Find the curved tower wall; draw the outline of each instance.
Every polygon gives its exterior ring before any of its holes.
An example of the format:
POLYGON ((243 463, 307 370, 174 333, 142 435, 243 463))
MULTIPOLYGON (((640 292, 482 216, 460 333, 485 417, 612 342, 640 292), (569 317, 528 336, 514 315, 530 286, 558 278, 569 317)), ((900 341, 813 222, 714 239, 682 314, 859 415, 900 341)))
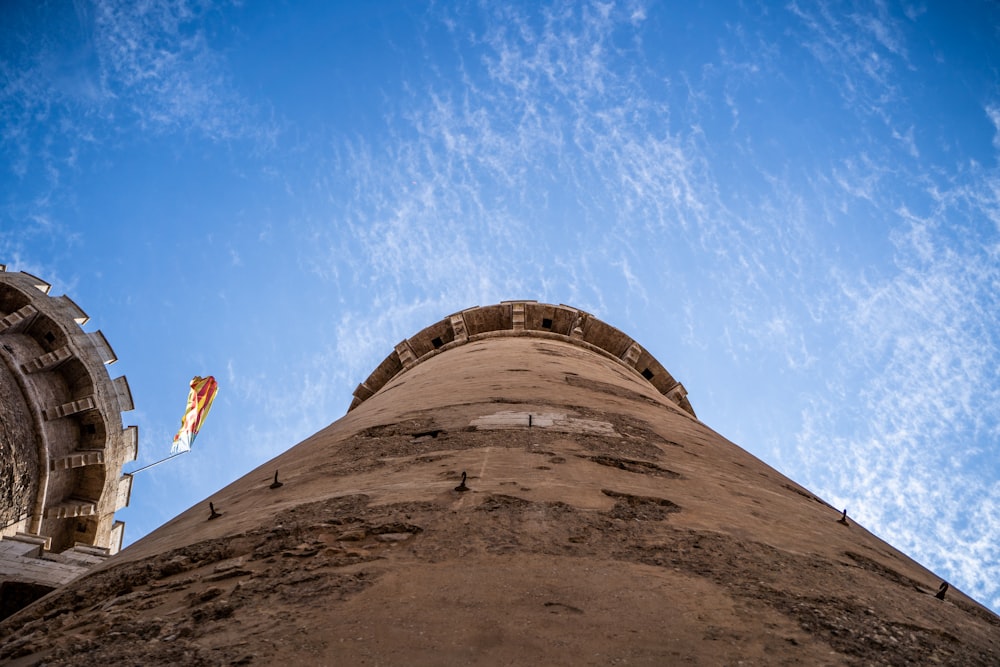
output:
POLYGON ((137 458, 137 429, 133 425, 123 429, 121 413, 134 408, 126 377, 111 378, 106 367, 117 360, 114 353, 101 331, 85 332, 82 328, 89 316, 67 296, 49 296, 50 285, 27 273, 7 272, 0 266, 0 398, 3 420, 0 436, 4 438, 0 474, 0 537, 30 536, 52 553, 61 553, 79 544, 115 554, 121 547, 124 524, 114 520, 115 511, 128 505, 132 476, 120 474, 123 463, 137 458))
POLYGON ((635 343, 606 324, 606 344, 573 333, 602 330, 597 322, 570 327, 581 311, 529 302, 508 302, 448 317, 399 345, 363 385, 353 408, 342 418, 184 512, 106 562, 99 570, 53 593, 0 625, 0 658, 67 666, 97 660, 134 664, 648 664, 930 664, 995 665, 1000 654, 1000 619, 954 588, 937 600, 938 577, 807 491, 710 429, 656 382, 667 374, 644 353, 622 356, 635 343))

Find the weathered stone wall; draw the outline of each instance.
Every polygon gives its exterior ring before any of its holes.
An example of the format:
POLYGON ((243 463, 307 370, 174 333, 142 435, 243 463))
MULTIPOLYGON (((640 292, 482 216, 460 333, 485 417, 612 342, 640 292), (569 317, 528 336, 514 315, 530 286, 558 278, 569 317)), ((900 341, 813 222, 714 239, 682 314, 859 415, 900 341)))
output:
MULTIPOLYGON (((15 530, 23 529, 33 505, 37 492, 39 472, 38 445, 32 425, 31 414, 17 383, 5 363, 0 363, 0 529, 15 530)), ((0 358, 9 353, 0 347, 0 358)))

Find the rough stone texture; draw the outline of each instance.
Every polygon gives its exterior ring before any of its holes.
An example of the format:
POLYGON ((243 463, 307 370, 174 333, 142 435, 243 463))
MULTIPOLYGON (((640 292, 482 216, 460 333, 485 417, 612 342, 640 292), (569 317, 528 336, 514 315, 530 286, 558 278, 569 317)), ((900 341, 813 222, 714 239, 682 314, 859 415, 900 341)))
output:
POLYGON ((410 364, 340 420, 182 514, 80 580, 65 586, 0 624, 0 660, 15 665, 138 664, 146 665, 321 664, 375 665, 520 664, 996 665, 1000 660, 1000 619, 954 588, 937 600, 938 577, 853 522, 838 523, 841 513, 709 429, 630 367, 581 345, 545 336, 510 335, 475 339, 410 364), (220 515, 210 519, 209 500, 220 515))
MULTIPOLYGON (((0 531, 14 526, 23 525, 30 513, 38 492, 38 445, 34 434, 30 412, 12 375, 8 372, 6 364, 0 363, 0 531)), ((7 353, 1 346, 0 355, 7 353)))

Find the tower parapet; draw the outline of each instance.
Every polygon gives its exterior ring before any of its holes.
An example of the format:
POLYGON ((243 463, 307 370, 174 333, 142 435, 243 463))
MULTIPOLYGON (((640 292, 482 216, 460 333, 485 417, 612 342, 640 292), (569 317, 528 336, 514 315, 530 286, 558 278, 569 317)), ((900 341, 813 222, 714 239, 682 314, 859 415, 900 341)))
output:
POLYGON ((504 301, 487 307, 476 306, 448 316, 397 344, 391 354, 355 389, 349 410, 353 410, 397 375, 437 354, 469 342, 497 336, 528 336, 557 339, 583 347, 613 359, 640 375, 673 403, 693 417, 695 414, 682 384, 675 380, 656 358, 625 333, 584 311, 565 305, 544 304, 533 300, 504 301))
POLYGON ((9 272, 0 264, 0 401, 2 452, 0 459, 0 538, 38 547, 29 553, 10 548, 0 549, 0 581, 24 579, 41 586, 62 584, 76 564, 86 568, 98 554, 115 554, 121 547, 125 524, 114 519, 114 513, 128 504, 132 477, 120 474, 124 463, 137 458, 137 427, 123 427, 121 412, 133 410, 133 401, 126 377, 111 378, 106 367, 118 360, 102 331, 86 332, 82 327, 90 318, 69 296, 49 296, 50 284, 25 272, 9 272), (33 563, 17 565, 4 556, 16 553, 20 562, 29 556, 67 566, 54 568, 33 563), (70 558, 78 550, 86 557, 70 558), (59 570, 54 578, 44 573, 59 570))

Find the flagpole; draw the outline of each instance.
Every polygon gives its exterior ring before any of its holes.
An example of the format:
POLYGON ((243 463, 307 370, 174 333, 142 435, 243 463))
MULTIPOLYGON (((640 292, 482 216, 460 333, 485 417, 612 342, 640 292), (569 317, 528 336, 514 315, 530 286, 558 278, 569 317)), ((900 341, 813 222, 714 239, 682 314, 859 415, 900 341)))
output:
POLYGON ((133 475, 138 472, 145 470, 160 464, 190 451, 191 450, 185 450, 177 453, 155 462, 125 474, 133 475))

